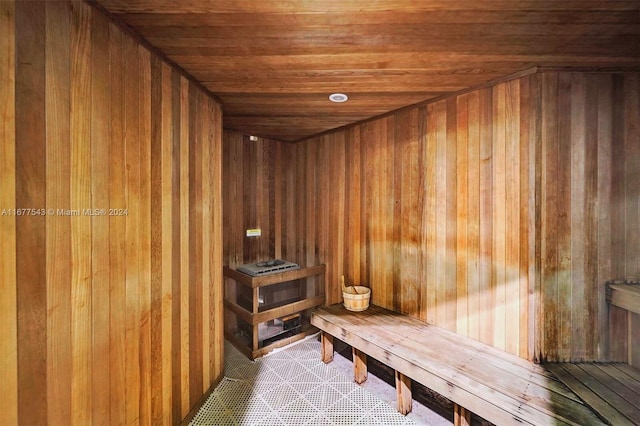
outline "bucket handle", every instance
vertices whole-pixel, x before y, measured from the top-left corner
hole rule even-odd
[[[340,277],[340,280],[342,291],[346,293],[345,279],[343,274]],[[348,287],[352,287],[355,294],[359,294],[355,286],[350,286]]]

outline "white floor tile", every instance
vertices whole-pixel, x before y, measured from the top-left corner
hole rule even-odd
[[[430,424],[423,422],[416,423],[411,418],[403,416],[395,410],[395,404],[388,404],[365,388],[354,383],[353,379],[331,365],[320,362],[320,345],[317,339],[309,338],[254,361],[250,361],[229,343],[225,342],[225,377],[216,388],[190,424],[194,426],[211,425],[368,425],[380,424],[401,425]]]

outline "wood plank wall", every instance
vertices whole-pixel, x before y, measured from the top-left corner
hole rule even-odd
[[[225,209],[250,212],[252,196],[269,203],[271,234],[259,254],[268,258],[276,254],[302,264],[327,263],[328,303],[340,302],[339,276],[344,273],[348,281],[372,286],[373,302],[471,337],[520,356],[537,360],[593,360],[626,359],[628,340],[636,334],[620,321],[612,323],[615,352],[609,353],[609,335],[604,282],[617,277],[638,275],[638,207],[637,176],[640,171],[638,132],[638,73],[573,73],[547,70],[370,121],[293,145],[263,140],[259,148],[247,148],[248,141],[234,132],[225,133],[225,152],[236,150],[235,158],[225,157],[225,165],[241,173],[258,173],[247,181],[233,180],[237,192],[255,191],[249,198],[236,196]],[[246,149],[272,152],[269,165],[256,167],[252,156],[241,156]],[[225,227],[225,242],[233,235],[241,245],[244,231],[241,226]],[[254,181],[262,183],[254,188],[242,186]],[[225,261],[239,260],[225,255]]]
[[[223,215],[225,227],[224,237],[224,264],[232,267],[245,263],[251,263],[281,257],[282,228],[275,212],[281,212],[284,195],[276,183],[282,180],[282,168],[281,151],[283,142],[258,137],[256,141],[250,141],[248,136],[235,131],[223,130],[223,188],[224,210]],[[261,237],[246,237],[246,229],[261,228]]]
[[[313,250],[314,257],[328,264],[328,303],[341,301],[339,275],[345,274],[347,281],[371,286],[373,303],[402,312],[527,358],[530,329],[528,299],[534,262],[532,244],[533,179],[529,161],[535,141],[529,100],[532,96],[536,75],[523,78],[407,110],[286,148],[285,161],[303,173],[296,174],[297,198],[293,203],[305,212],[292,218],[285,213],[283,223],[301,223],[294,247],[288,246],[282,250],[293,255]],[[304,225],[308,220],[316,220],[315,226]],[[310,197],[316,205],[307,206]]]
[[[540,207],[540,316],[545,331],[542,335],[539,357],[554,360],[600,360],[609,358],[608,320],[605,286],[607,280],[640,276],[640,193],[637,184],[640,180],[640,122],[638,73],[607,74],[563,73],[548,72],[542,74],[541,86]],[[627,361],[627,341],[633,337],[626,328],[627,314],[614,308],[611,325],[611,359]]]
[[[0,423],[25,425],[48,424],[178,424],[214,381],[221,377],[223,362],[221,278],[222,208],[222,124],[221,107],[204,92],[85,3],[78,1],[1,1],[0,6],[0,112],[2,116],[0,135],[0,266],[0,312],[2,395]],[[14,209],[37,209],[37,214],[16,214]]]

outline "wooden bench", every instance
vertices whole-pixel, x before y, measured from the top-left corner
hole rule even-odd
[[[607,297],[609,312],[609,355],[612,360],[624,362],[640,369],[640,278],[629,278],[622,280],[615,280],[607,282]]]
[[[609,336],[610,352],[612,359],[623,361],[640,368],[640,278],[635,279],[617,280],[607,282],[607,298],[609,309]]]
[[[611,305],[616,306],[636,314],[640,314],[640,282],[617,282],[613,281],[608,283],[607,284],[607,300]]]
[[[411,412],[411,379],[416,381],[446,397],[454,403],[454,424],[469,425],[471,411],[496,425],[517,424],[556,425],[560,424],[595,425],[603,423],[580,398],[550,372],[543,367],[476,341],[392,311],[373,305],[363,312],[350,312],[339,304],[316,310],[312,315],[312,324],[322,330],[322,360],[329,363],[333,357],[333,335],[353,347],[354,371],[355,381],[362,384],[367,378],[367,354],[396,370],[396,386],[398,410],[404,414]]]

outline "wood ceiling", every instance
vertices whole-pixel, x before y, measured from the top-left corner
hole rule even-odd
[[[130,0],[93,0],[131,28],[190,74],[223,101],[225,127],[252,134],[288,141],[294,141],[441,95],[467,89],[533,66],[631,67],[640,65],[640,1],[548,0]],[[341,91],[349,96],[349,102],[339,104],[329,103],[328,94]]]

